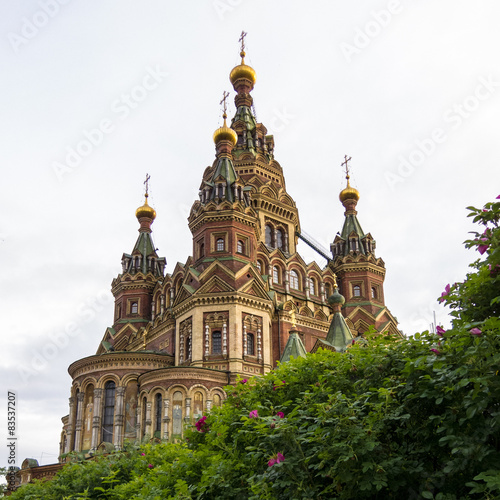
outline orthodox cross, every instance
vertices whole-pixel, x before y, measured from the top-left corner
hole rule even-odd
[[[224,91],[222,100],[220,101],[220,105],[224,106],[223,107],[223,118],[226,118],[227,116],[226,111],[227,113],[227,104],[226,100],[229,95],[229,93],[225,91]]]
[[[345,166],[346,173],[346,177],[349,178],[349,169],[348,162],[352,159],[351,157],[347,157],[347,155],[345,155],[343,164],[342,162],[341,165],[341,166]]]
[[[335,289],[338,288],[337,281],[337,276],[334,272],[333,275],[333,284]]]
[[[239,37],[239,42],[241,42],[241,52],[244,52],[245,46],[245,42],[244,40],[247,34],[246,32],[242,31],[241,34],[240,39]]]
[[[146,174],[146,178],[144,182],[146,190],[146,195],[148,195],[148,184],[150,179],[150,175],[148,174]]]

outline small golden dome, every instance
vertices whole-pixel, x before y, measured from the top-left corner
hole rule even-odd
[[[226,121],[226,116],[224,116],[224,122],[223,126],[219,128],[214,132],[213,137],[214,143],[216,144],[221,141],[225,140],[231,142],[233,146],[236,145],[238,137],[234,130],[227,126]]]
[[[143,206],[139,207],[136,211],[136,217],[139,219],[147,217],[153,220],[156,218],[156,212],[153,208],[148,205],[148,195],[146,192],[145,197],[145,202]]]
[[[244,51],[241,51],[240,55],[242,58],[241,64],[233,68],[230,74],[230,80],[234,87],[236,81],[243,78],[251,81],[253,86],[256,81],[256,73],[254,69],[244,63],[244,56],[246,55]]]
[[[343,204],[346,200],[351,199],[353,199],[357,201],[359,200],[360,195],[358,190],[350,186],[349,181],[349,177],[347,177],[347,187],[340,192],[339,197],[340,200]]]

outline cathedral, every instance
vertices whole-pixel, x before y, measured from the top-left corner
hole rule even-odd
[[[96,452],[120,449],[125,441],[174,440],[182,437],[184,427],[193,423],[203,414],[222,404],[225,397],[224,387],[241,379],[266,374],[278,363],[323,348],[342,352],[373,325],[377,331],[400,336],[396,320],[385,305],[383,288],[385,273],[384,261],[375,255],[376,244],[371,234],[363,231],[357,216],[359,192],[349,184],[348,157],[344,161],[347,183],[340,193],[339,210],[344,210],[345,222],[331,242],[330,253],[318,249],[327,260],[326,266],[305,262],[297,252],[299,238],[317,249],[313,241],[302,233],[296,204],[286,188],[284,170],[274,156],[274,138],[255,117],[251,92],[256,82],[256,72],[245,61],[244,40],[242,36],[241,63],[232,69],[229,77],[234,90],[236,111],[228,126],[224,93],[224,124],[214,132],[215,156],[211,166],[200,172],[199,198],[193,204],[187,221],[192,235],[192,253],[183,264],[178,263],[171,274],[165,273],[166,258],[159,255],[152,239],[152,226],[157,214],[149,204],[147,178],[144,204],[136,210],[139,235],[130,253],[124,253],[121,260],[121,271],[112,282],[114,305],[112,325],[107,328],[95,354],[75,361],[68,368],[72,381],[68,415],[64,416],[60,447],[60,462],[64,462],[68,453],[77,452],[90,456]],[[155,227],[161,232],[161,217]]]

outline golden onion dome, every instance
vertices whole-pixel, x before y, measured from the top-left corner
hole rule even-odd
[[[251,67],[245,64],[244,60],[245,52],[241,50],[240,55],[242,59],[241,64],[233,68],[230,74],[230,80],[234,87],[235,82],[240,79],[246,79],[251,81],[253,86],[256,81],[256,74],[255,70]]]
[[[349,177],[347,177],[347,187],[340,192],[339,197],[340,200],[343,204],[346,200],[351,199],[353,199],[357,201],[359,200],[360,195],[358,190],[350,186],[349,181]]]
[[[224,114],[224,121],[223,126],[219,128],[214,132],[213,137],[214,143],[218,144],[218,142],[226,140],[231,142],[233,146],[236,145],[238,137],[234,130],[227,126],[226,121],[226,117]]]
[[[137,219],[145,218],[145,217],[149,218],[153,220],[156,218],[156,212],[152,207],[148,205],[148,195],[146,192],[145,197],[145,202],[143,206],[139,207],[136,211],[136,215]]]

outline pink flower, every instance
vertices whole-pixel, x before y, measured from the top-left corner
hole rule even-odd
[[[429,350],[437,355],[441,354],[439,353],[441,352],[437,349],[433,348]]]
[[[249,418],[257,418],[259,417],[258,412],[257,410],[252,410],[254,411],[250,411],[249,416]]]
[[[244,379],[239,382],[242,384],[246,384],[248,380],[246,379]]]
[[[446,296],[449,294],[451,289],[450,284],[447,284],[445,288],[445,290],[441,295],[441,296],[438,300],[439,302],[443,302],[444,301]]]
[[[141,456],[145,456],[145,453],[141,453]]]
[[[284,413],[280,411],[276,414],[280,419],[281,417],[281,419],[285,417]]]
[[[275,459],[274,457],[269,460],[268,462],[268,466],[270,467],[276,464],[278,464],[285,461],[285,458],[283,454],[279,452],[277,452]]]
[[[152,464],[148,464],[148,468],[151,469],[155,466]]]
[[[442,337],[443,335],[446,331],[447,330],[444,330],[441,326],[437,326],[436,328],[436,332],[438,336]]]
[[[277,384],[273,384],[273,391],[282,387],[285,385],[285,381],[283,379],[282,384],[276,385]]]
[[[206,423],[207,416],[202,416],[195,424],[196,429],[200,432],[207,432],[209,429],[207,424]]]
[[[482,332],[479,328],[474,328],[470,330],[470,334],[473,335],[479,336],[483,333]]]

